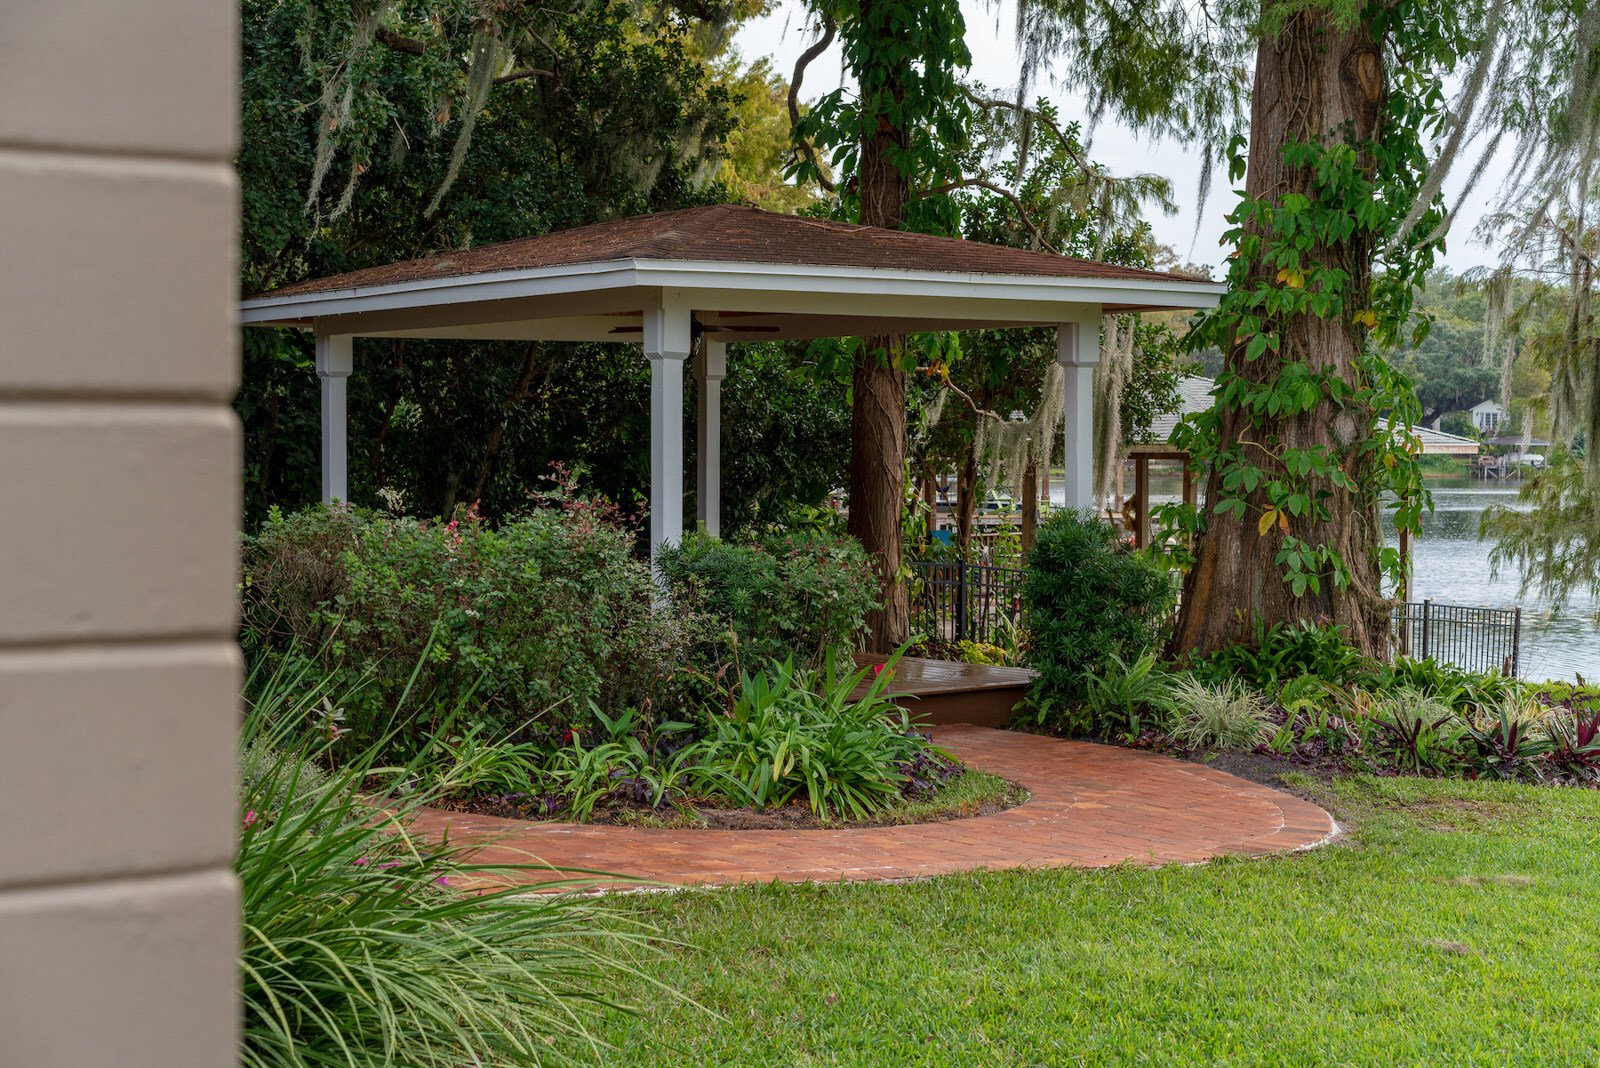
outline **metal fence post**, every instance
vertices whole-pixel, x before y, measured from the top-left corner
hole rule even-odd
[[[1521,607],[1514,608],[1511,658],[1511,677],[1520,678],[1520,641]]]
[[[960,560],[957,565],[955,640],[958,642],[966,640],[968,608],[967,567],[965,560]]]
[[[1425,660],[1431,658],[1431,640],[1430,631],[1431,607],[1432,603],[1431,598],[1423,600],[1422,607],[1422,654],[1421,659]]]

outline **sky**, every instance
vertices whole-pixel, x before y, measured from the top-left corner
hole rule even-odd
[[[1119,175],[1143,172],[1161,173],[1173,180],[1178,213],[1169,217],[1152,210],[1150,219],[1156,240],[1173,248],[1183,260],[1216,266],[1226,258],[1219,242],[1226,227],[1224,216],[1235,200],[1226,183],[1226,172],[1219,169],[1203,213],[1199,210],[1200,154],[1173,143],[1134,134],[1107,116],[1094,131],[1090,156]],[[962,0],[973,61],[971,78],[998,92],[1015,86],[1018,64],[1014,43],[1015,5],[1004,1],[991,7],[982,0]],[[734,42],[747,61],[767,56],[787,79],[799,54],[814,38],[805,25],[805,7],[801,0],[781,0],[771,13],[745,25]],[[1474,240],[1473,233],[1508,166],[1498,158],[1490,164],[1471,203],[1464,206],[1441,262],[1457,272],[1495,263],[1494,250]],[[840,85],[841,75],[838,44],[808,67],[801,97],[809,101]],[[1065,119],[1085,114],[1083,99],[1042,79],[1034,92],[1054,100]],[[1446,198],[1454,204],[1453,182],[1446,181]]]

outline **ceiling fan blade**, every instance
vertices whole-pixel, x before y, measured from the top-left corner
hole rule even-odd
[[[728,332],[749,333],[775,333],[781,329],[776,326],[766,326],[758,325],[740,326],[720,325],[716,324],[706,325],[695,323],[693,327],[693,333],[697,336],[704,333],[724,333]],[[641,334],[643,330],[642,326],[619,326],[611,329],[608,333],[613,334]]]

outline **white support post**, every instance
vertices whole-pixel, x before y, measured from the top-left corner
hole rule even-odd
[[[650,512],[651,557],[653,563],[662,545],[680,542],[683,530],[684,421],[684,366],[692,351],[691,313],[686,307],[665,305],[644,310],[643,332],[644,352],[651,363]]]
[[[1099,360],[1100,324],[1098,316],[1090,322],[1058,324],[1058,361],[1064,370],[1065,410],[1065,503],[1068,508],[1096,510],[1093,495],[1094,451],[1094,372]]]
[[[726,343],[702,338],[700,352],[695,364],[698,402],[697,413],[697,461],[696,486],[697,520],[711,536],[720,536],[721,422],[721,390],[726,371]]]
[[[353,368],[353,336],[328,334],[319,330],[316,334],[316,368],[321,388],[321,471],[323,504],[348,501],[348,463],[347,380]]]

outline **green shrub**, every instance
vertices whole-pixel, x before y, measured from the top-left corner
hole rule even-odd
[[[1194,665],[1195,674],[1207,681],[1220,683],[1236,679],[1252,689],[1275,694],[1287,683],[1302,677],[1311,676],[1331,685],[1346,686],[1370,683],[1378,677],[1379,664],[1348,644],[1341,628],[1304,622],[1291,625],[1277,624],[1265,628],[1257,621],[1251,641],[1222,649]]]
[[[1031,662],[1038,674],[1030,697],[1042,720],[1064,718],[1069,707],[1087,697],[1088,675],[1104,668],[1113,657],[1132,662],[1156,644],[1175,599],[1170,574],[1150,556],[1121,544],[1111,526],[1085,513],[1062,510],[1041,526],[1026,569],[1023,593]]]
[[[538,866],[486,865],[474,860],[471,846],[412,838],[406,825],[437,793],[405,790],[415,768],[382,768],[376,748],[348,757],[332,775],[314,769],[330,760],[335,739],[320,698],[326,691],[303,665],[255,676],[246,691],[249,710],[241,735],[242,826],[236,863],[242,910],[240,958],[243,1013],[240,1062],[248,1068],[376,1068],[380,1066],[543,1065],[568,1061],[551,1042],[582,1048],[589,1024],[610,1004],[617,975],[627,969],[614,949],[638,939],[588,899],[568,894],[529,894],[527,885],[484,891],[483,885]],[[381,795],[381,808],[368,807],[362,797]]]
[[[1195,748],[1215,748],[1227,751],[1249,751],[1266,740],[1270,727],[1267,710],[1258,696],[1234,680],[1219,684],[1209,684],[1191,675],[1184,675],[1170,688],[1176,719],[1173,737],[1181,744]]]
[[[679,545],[661,550],[657,566],[667,582],[674,605],[698,618],[702,633],[696,644],[696,661],[713,669],[729,664],[756,665],[793,658],[806,666],[820,665],[829,654],[848,656],[864,632],[867,612],[879,605],[880,587],[863,550],[852,537],[796,530],[746,543],[723,542],[701,532],[687,535]]]
[[[1458,711],[1497,704],[1508,694],[1522,688],[1517,680],[1495,673],[1476,672],[1428,659],[1396,657],[1391,663],[1382,665],[1372,687],[1381,692],[1392,692],[1400,690],[1420,690],[1438,695]]]
[[[747,802],[760,808],[781,806],[803,792],[815,813],[863,818],[890,806],[913,780],[915,772],[936,750],[912,728],[908,716],[884,695],[894,671],[894,662],[841,674],[832,655],[820,671],[801,670],[788,661],[763,670],[742,674],[727,715],[718,719],[707,740],[708,758],[742,786]],[[873,682],[859,699],[850,695],[873,673]]]
[[[515,736],[535,720],[558,727],[585,716],[591,703],[607,709],[644,703],[663,688],[677,640],[673,622],[654,608],[657,591],[646,564],[634,558],[635,535],[601,506],[569,498],[492,527],[468,513],[449,523],[425,522],[354,509],[318,506],[287,516],[276,512],[244,546],[244,642],[249,650],[273,662],[305,658],[341,693],[356,748],[386,734],[401,691],[414,684],[416,708],[450,707],[474,693],[472,719],[493,738]],[[423,716],[401,725],[394,737],[397,752],[418,752],[435,726]]]

